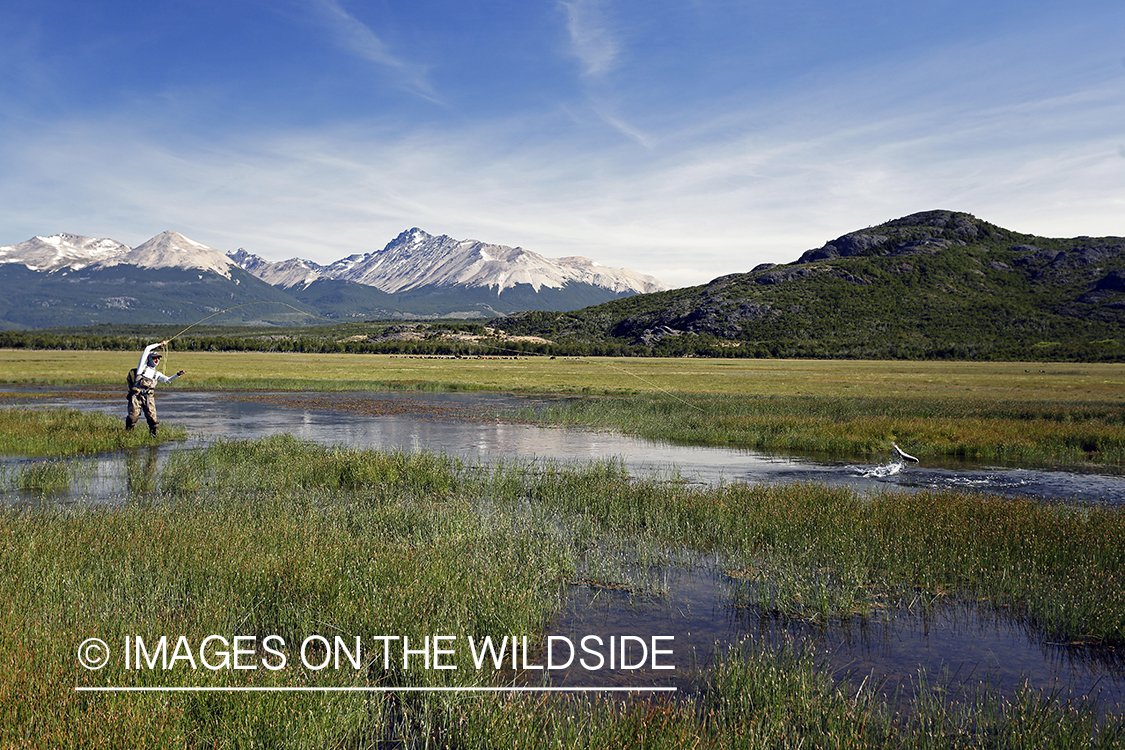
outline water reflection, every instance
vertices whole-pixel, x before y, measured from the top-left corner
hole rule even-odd
[[[906,702],[920,690],[920,672],[930,684],[969,694],[982,685],[1010,694],[1023,685],[1063,697],[1088,698],[1118,715],[1125,707],[1125,660],[1115,650],[1048,641],[1022,621],[990,607],[945,602],[926,607],[897,608],[869,618],[825,626],[770,614],[757,607],[738,606],[735,592],[740,582],[720,572],[698,569],[670,571],[664,576],[668,592],[660,596],[635,595],[626,591],[572,586],[566,605],[549,632],[577,641],[590,632],[603,637],[629,635],[644,637],[674,635],[674,673],[642,669],[627,672],[573,668],[554,675],[555,684],[575,686],[674,686],[690,691],[696,688],[695,676],[729,645],[749,639],[775,646],[798,643],[826,661],[838,679],[874,680],[885,697]]]
[[[126,487],[130,494],[146,494],[152,492],[156,489],[156,481],[159,452],[159,446],[152,446],[141,446],[127,450],[125,456]]]
[[[578,461],[617,457],[635,474],[661,476],[699,484],[815,482],[848,487],[861,491],[975,490],[1013,497],[1023,496],[1052,501],[1125,504],[1125,478],[1108,473],[1040,470],[960,464],[911,464],[889,472],[884,464],[862,465],[845,461],[767,455],[739,449],[670,445],[605,431],[543,427],[507,422],[490,417],[503,410],[533,406],[537,399],[503,394],[453,393],[248,394],[168,391],[160,393],[159,407],[163,422],[185,427],[192,437],[188,447],[220,439],[255,439],[284,432],[318,443],[401,450],[442,452],[474,462],[500,459]],[[119,417],[124,411],[118,393],[63,393],[45,388],[24,388],[38,405],[95,409]],[[161,446],[161,452],[183,449],[183,444]],[[10,403],[20,387],[5,387]]]

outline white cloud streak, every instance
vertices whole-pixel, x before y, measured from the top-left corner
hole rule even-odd
[[[620,46],[608,21],[607,9],[601,0],[569,0],[558,3],[566,12],[568,30],[572,54],[579,60],[584,74],[593,77],[604,76],[613,66],[620,51]]]
[[[393,53],[387,44],[369,27],[344,9],[337,0],[312,0],[310,7],[314,16],[324,28],[331,33],[336,44],[353,55],[386,69],[394,75],[403,87],[429,100],[440,103],[428,80],[428,70],[426,66],[409,61]]]
[[[259,134],[217,145],[170,149],[123,123],[86,124],[22,146],[16,168],[46,176],[37,183],[0,182],[0,200],[26,224],[17,236],[0,237],[1,245],[60,231],[110,237],[135,245],[168,228],[226,251],[244,247],[272,259],[300,256],[323,262],[377,249],[407,227],[523,247],[550,256],[581,255],[654,275],[677,286],[699,283],[766,262],[787,262],[841,233],[920,210],[943,208],[968,211],[1012,229],[1051,235],[1122,233],[1104,217],[1122,215],[1119,189],[1125,168],[1114,144],[1082,143],[1029,160],[1021,152],[981,154],[969,147],[981,134],[976,123],[927,138],[914,136],[914,123],[904,119],[877,127],[818,133],[790,141],[777,132],[719,140],[655,159],[634,159],[635,150],[599,149],[566,144],[567,159],[560,159],[557,141],[510,151],[517,124],[453,133],[436,130],[389,134],[342,128],[329,132]],[[983,135],[999,137],[1009,125],[997,122]]]

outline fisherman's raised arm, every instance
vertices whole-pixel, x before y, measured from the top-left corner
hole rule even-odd
[[[138,372],[139,372],[148,365],[148,359],[152,352],[158,348],[167,345],[168,341],[164,341],[156,343],[150,345],[145,348],[140,357],[138,365]]]

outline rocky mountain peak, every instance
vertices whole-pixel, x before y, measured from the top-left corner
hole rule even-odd
[[[237,265],[258,278],[274,286],[279,286],[283,288],[306,287],[317,279],[322,278],[324,267],[311,261],[295,258],[277,262],[271,262],[241,248],[233,253],[228,253],[228,257]]]
[[[387,293],[393,293],[427,287],[448,287],[457,285],[494,288],[497,294],[517,285],[526,284],[538,292],[543,286],[559,289],[571,282],[585,283],[611,290],[616,293],[660,291],[669,287],[656,279],[624,269],[609,268],[582,257],[550,259],[522,248],[491,244],[472,239],[458,240],[446,235],[434,236],[417,227],[402,232],[381,250],[361,255],[353,255],[322,268],[325,277],[368,285]]]
[[[144,268],[161,268],[168,267],[212,271],[230,279],[230,267],[235,264],[225,253],[190,239],[175,231],[165,231],[134,249],[121,261]]]
[[[852,232],[832,240],[821,247],[806,251],[795,263],[801,264],[855,256],[933,254],[953,244],[963,244],[973,240],[990,226],[970,214],[943,210],[933,210],[913,214],[886,222],[878,226]]]
[[[34,238],[18,245],[0,248],[0,266],[19,263],[36,272],[81,271],[86,281],[107,270],[115,269],[111,278],[143,278],[128,270],[181,269],[190,283],[203,282],[208,271],[239,284],[243,279],[231,272],[236,266],[269,285],[292,292],[298,300],[306,292],[312,301],[344,315],[396,315],[401,311],[389,308],[380,294],[404,294],[402,315],[439,314],[482,316],[515,309],[517,305],[539,310],[541,304],[571,309],[627,295],[668,289],[667,285],[654,278],[625,269],[607,267],[585,257],[548,258],[522,248],[432,235],[416,226],[402,232],[378,251],[354,254],[325,266],[298,257],[274,263],[242,249],[226,254],[170,229],[133,248],[111,240],[97,240],[70,234]],[[96,304],[116,309],[118,293]]]

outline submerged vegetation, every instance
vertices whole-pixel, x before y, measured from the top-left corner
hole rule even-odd
[[[692,673],[693,656],[676,652],[678,694],[626,701],[578,695],[447,693],[170,693],[123,694],[76,692],[74,686],[348,687],[457,687],[537,684],[538,676],[477,666],[464,648],[443,657],[456,669],[425,669],[378,656],[339,668],[309,669],[292,652],[311,633],[351,642],[396,636],[523,637],[541,644],[571,585],[644,588],[644,571],[703,561],[736,585],[737,605],[771,617],[825,624],[874,621],[911,602],[929,608],[964,599],[1026,621],[1047,637],[1107,648],[1125,644],[1125,512],[1111,508],[1074,508],[951,493],[861,497],[850,491],[813,485],[695,487],[629,477],[620,463],[468,465],[449,457],[324,447],[283,435],[176,452],[118,506],[71,510],[9,508],[0,513],[0,648],[0,744],[24,747],[214,746],[359,747],[1114,747],[1125,739],[1123,719],[1070,696],[1026,688],[1005,696],[986,687],[969,695],[946,696],[936,675],[918,675],[914,696],[885,696],[873,685],[843,680],[800,644],[774,646],[749,642],[700,661],[706,668]],[[127,637],[185,639],[194,646],[210,635],[256,638],[243,656],[261,669],[193,669],[183,657],[166,669],[127,668],[120,654]],[[114,658],[98,672],[76,667],[78,646],[92,636],[106,641]],[[282,636],[290,648],[290,667],[273,670],[261,643],[268,634]]]

